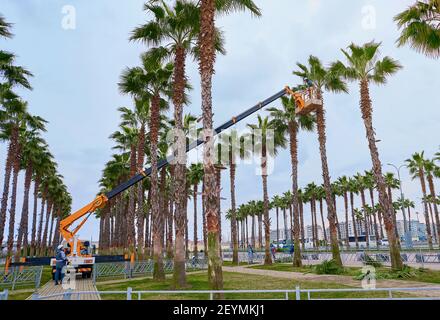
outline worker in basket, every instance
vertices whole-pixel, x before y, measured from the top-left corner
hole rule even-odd
[[[63,245],[59,245],[57,248],[56,259],[56,264],[55,281],[55,285],[62,283],[64,275],[64,270],[63,270],[67,263],[67,259]]]

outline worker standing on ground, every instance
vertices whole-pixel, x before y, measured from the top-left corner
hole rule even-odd
[[[64,276],[63,269],[66,266],[67,260],[66,254],[65,254],[63,245],[59,245],[57,248],[56,259],[56,264],[55,281],[55,285],[57,285],[62,282]]]

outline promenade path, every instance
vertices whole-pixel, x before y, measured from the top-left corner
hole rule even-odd
[[[72,290],[72,295],[71,300],[101,300],[100,295],[96,293],[88,294],[75,295],[75,292],[84,291],[97,291],[96,287],[93,283],[92,279],[76,279],[75,284],[75,289]],[[55,286],[54,281],[50,280],[52,281],[47,282],[44,286],[37,290],[37,293],[41,296],[46,296],[55,294],[60,293],[65,293],[66,291],[62,285]],[[46,300],[63,300],[63,296],[61,295],[56,297],[45,299]],[[27,300],[32,300],[32,295],[26,299]]]
[[[223,271],[228,272],[256,275],[288,279],[295,281],[319,282],[323,283],[327,282],[336,283],[343,285],[355,287],[361,287],[362,284],[360,280],[355,280],[352,276],[336,275],[322,275],[307,273],[284,271],[279,271],[258,269],[250,268],[246,266],[228,267],[222,266]],[[378,279],[376,282],[376,288],[425,288],[440,287],[440,285],[422,282],[399,280],[386,280]],[[423,297],[440,297],[440,291],[419,291],[415,292],[410,292],[411,295]]]

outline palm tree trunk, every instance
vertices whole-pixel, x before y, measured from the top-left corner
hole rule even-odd
[[[255,214],[253,214],[251,218],[251,243],[253,248],[256,248],[256,244],[255,229]]]
[[[8,204],[9,194],[10,180],[12,171],[13,159],[15,151],[16,145],[11,139],[8,150],[7,155],[5,166],[5,170],[3,190],[0,213],[0,247],[2,246],[4,237],[4,230],[6,223],[6,216]]]
[[[28,229],[29,209],[28,211],[29,205],[29,200],[30,186],[32,181],[32,177],[33,167],[32,162],[29,162],[25,172],[24,191],[22,208],[20,225],[17,240],[16,256],[19,257],[22,246],[23,248],[23,256],[27,256],[28,238]]]
[[[204,251],[206,258],[208,254],[207,233],[206,213],[206,209],[205,205],[206,203],[205,192],[205,184],[203,179],[202,184],[202,212],[203,220],[202,218],[203,228],[203,235]],[[244,235],[243,222],[242,223],[242,235]],[[242,237],[243,239],[245,238],[243,237]]]
[[[299,205],[300,218],[301,230],[301,240],[302,250],[305,250],[305,234],[304,225],[303,208],[303,202],[301,201],[300,200]]]
[[[280,208],[276,207],[276,225],[277,231],[276,229],[277,244],[277,248],[279,248],[279,209]]]
[[[144,218],[144,189],[142,183],[138,183],[136,186],[137,192],[137,208],[136,212],[137,224],[137,232],[138,240],[137,238],[138,250],[138,255],[142,261],[144,254]],[[146,124],[142,123],[139,133],[138,139],[137,154],[137,171],[142,172],[144,164],[145,134],[145,125]]]
[[[39,175],[37,173],[37,175],[34,182],[33,203],[33,215],[31,233],[31,249],[30,254],[31,258],[35,253],[36,247],[36,234],[37,220],[38,200],[38,191],[41,179]]]
[[[272,260],[270,250],[270,231],[269,208],[269,203],[267,187],[267,178],[266,159],[265,148],[263,148],[262,170],[263,174],[262,176],[263,184],[263,190],[264,212],[264,218],[265,240],[265,256],[264,265],[272,265]]]
[[[347,248],[351,247],[350,246],[349,241],[349,222],[348,203],[348,197],[347,192],[344,192],[344,200],[345,218],[345,231],[346,235],[345,240]]]
[[[198,187],[197,183],[195,183],[193,189],[194,208],[194,252],[194,256],[197,256],[199,250],[197,247],[198,238],[197,235],[197,197]]]
[[[293,267],[301,267],[302,265],[300,243],[300,206],[298,196],[298,142],[297,135],[298,129],[296,123],[289,121],[289,130],[290,152],[291,160],[292,182],[292,201],[294,220],[293,230],[294,240],[294,248]]]
[[[369,242],[369,228],[368,217],[366,209],[366,204],[365,193],[363,189],[360,192],[361,196],[361,200],[365,219],[364,218],[365,224],[366,246],[368,249],[370,245]]]
[[[438,207],[436,202],[434,200],[433,204],[435,216],[435,220],[437,235],[437,239],[440,239],[440,221]],[[436,199],[435,185],[434,184],[433,177],[430,173],[427,177],[430,193],[433,199]],[[440,241],[438,241],[439,243],[439,247],[440,245]]]
[[[235,266],[239,264],[238,251],[238,239],[236,219],[236,210],[235,187],[235,175],[236,165],[233,158],[232,152],[229,152],[229,158],[230,180],[230,184],[231,206],[231,231],[232,241],[233,253],[232,262]]]
[[[263,217],[261,212],[259,212],[258,215],[258,248],[261,249],[262,249],[263,245],[263,240],[262,227],[263,223],[262,218]]]
[[[288,231],[287,214],[285,206],[283,209],[283,213],[284,229],[284,238],[287,242],[288,238]]]
[[[48,232],[50,215],[52,210],[52,207],[53,203],[51,199],[48,199],[47,203],[46,212],[45,223],[42,241],[39,249],[40,253],[45,255],[46,254],[47,242]]]
[[[208,255],[209,259],[208,270],[210,286],[214,290],[223,290],[222,260],[220,256],[219,233],[219,224],[216,195],[216,188],[220,187],[216,185],[214,164],[212,163],[211,156],[213,151],[212,112],[212,77],[214,73],[215,50],[214,46],[215,40],[215,24],[214,20],[215,12],[215,0],[202,0],[200,9],[201,17],[200,35],[199,39],[200,47],[200,63],[199,67],[201,78],[201,87],[202,103],[204,136],[204,141],[209,143],[204,143],[204,178],[206,190],[206,212],[208,239]],[[216,298],[222,298],[222,295],[217,295]]]
[[[16,152],[14,157],[13,170],[12,186],[11,199],[11,204],[9,212],[9,227],[8,234],[7,251],[8,257],[12,255],[15,227],[16,203],[17,189],[18,175],[20,170],[20,166],[21,156],[20,158],[21,151],[21,147],[19,143],[18,143],[16,148]]]
[[[378,229],[379,223],[382,230],[380,219],[378,224],[376,213],[374,210],[375,206],[374,196],[374,192],[372,188],[369,188],[371,204],[372,212],[373,212],[374,224],[374,229],[376,240],[376,244],[379,249],[380,241],[380,234]]]
[[[321,160],[322,168],[322,173],[326,198],[330,234],[330,238],[332,254],[333,259],[338,265],[342,266],[342,259],[341,261],[339,246],[337,236],[336,223],[335,221],[336,211],[333,205],[332,196],[331,184],[327,160],[326,147],[326,133],[325,116],[324,105],[322,108],[318,108],[316,112],[316,116],[318,137]],[[322,93],[318,91],[318,99],[322,99]]]
[[[324,237],[325,242],[327,243],[328,239],[327,240],[327,235],[324,221],[323,212],[323,201],[320,199],[319,203],[320,207],[320,214],[321,218],[322,226]]]
[[[136,245],[135,219],[136,193],[136,188],[129,188],[128,210],[127,225],[127,245],[130,253],[134,253]],[[134,176],[136,173],[137,160],[136,159],[137,155],[136,151],[137,147],[134,143],[130,149],[130,176]]]
[[[353,192],[350,192],[350,196],[351,212],[352,216],[353,232],[354,233],[356,249],[359,249],[357,223],[354,211],[354,196]]]
[[[187,218],[186,207],[187,198],[186,189],[186,152],[178,152],[178,160],[175,166],[175,184],[174,188],[175,214],[175,243],[174,266],[174,287],[181,288],[186,286],[185,259],[185,241],[184,237]],[[174,76],[174,92],[173,96],[175,128],[179,133],[183,133],[183,111],[184,93],[186,84],[185,75],[185,61],[186,53],[184,47],[178,47],[176,50]],[[184,136],[179,136],[179,144],[184,146],[183,150],[186,150],[186,140]]]
[[[376,139],[372,121],[372,109],[369,91],[369,85],[367,79],[360,82],[360,90],[361,102],[360,104],[362,116],[364,123],[373,166],[373,171],[377,188],[379,195],[379,201],[380,205],[383,210],[384,220],[390,246],[391,267],[396,270],[401,270],[403,266],[394,226],[392,218],[393,212],[392,208],[386,192],[386,186],[382,172],[382,167],[376,143]]]

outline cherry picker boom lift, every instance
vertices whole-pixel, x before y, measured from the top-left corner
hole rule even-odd
[[[145,170],[140,172],[127,181],[119,185],[112,190],[104,194],[98,195],[92,202],[60,221],[60,233],[65,240],[65,244],[69,249],[68,258],[69,264],[73,266],[78,273],[82,273],[83,277],[90,277],[95,260],[93,256],[88,253],[86,254],[82,252],[85,247],[84,243],[78,239],[77,234],[92,213],[99,209],[103,208],[109,200],[113,198],[151,174],[152,167],[150,167]],[[290,95],[295,100],[297,107],[297,113],[310,112],[314,110],[321,105],[322,107],[322,101],[316,99],[312,93],[315,91],[313,87],[305,90],[298,90],[294,91],[287,86],[284,89],[233,118],[215,129],[214,136],[220,133],[263,108],[273,102],[286,95]],[[174,160],[174,156],[172,155],[159,161],[157,165],[159,170]],[[198,139],[186,147],[186,153],[204,143],[203,140]],[[69,227],[82,218],[84,219],[71,231]],[[51,266],[55,265],[54,259],[51,259]]]

